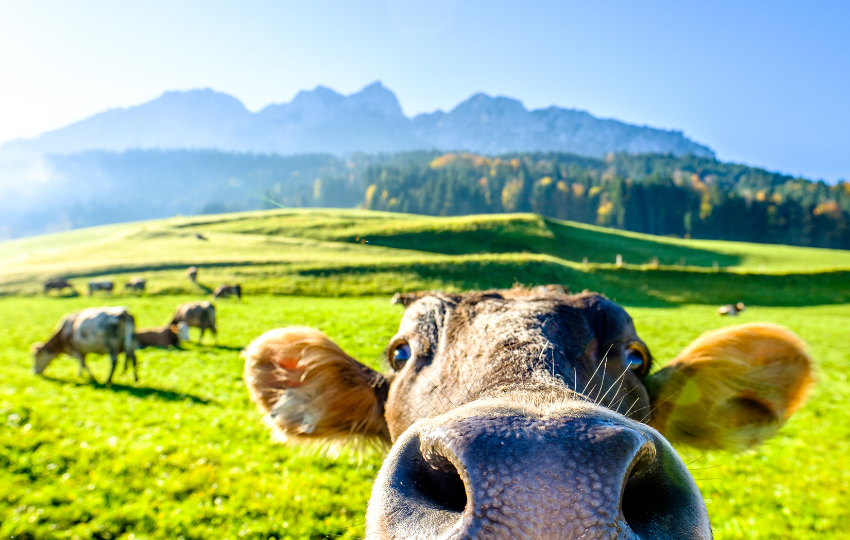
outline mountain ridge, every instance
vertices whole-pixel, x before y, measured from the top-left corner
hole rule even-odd
[[[146,103],[125,108],[110,109],[66,126],[29,139],[15,139],[0,146],[0,157],[15,157],[49,154],[67,154],[95,150],[122,151],[132,149],[213,149],[222,151],[287,154],[324,153],[343,155],[359,152],[394,152],[425,149],[460,150],[492,154],[510,152],[553,151],[600,157],[610,152],[691,154],[703,157],[716,157],[711,149],[686,137],[682,131],[660,129],[596,117],[585,111],[554,106],[528,110],[518,99],[477,93],[447,112],[441,110],[409,117],[405,115],[395,94],[378,81],[346,96],[324,86],[301,91],[289,102],[271,104],[252,113],[235,97],[208,88],[185,91],[169,91]]]

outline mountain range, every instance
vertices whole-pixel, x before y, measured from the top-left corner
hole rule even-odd
[[[594,117],[585,111],[555,107],[528,111],[517,99],[476,94],[447,112],[440,111],[406,117],[395,94],[378,81],[347,97],[323,86],[298,93],[291,102],[270,105],[257,112],[251,112],[235,97],[208,89],[167,92],[150,102],[127,108],[109,110],[31,139],[17,139],[0,146],[0,158],[12,159],[34,155],[65,154],[96,150],[119,151],[135,149],[211,149],[228,152],[283,154],[325,153],[344,155],[357,152],[384,153],[424,149],[461,150],[487,154],[535,151],[555,151],[597,157],[613,152],[652,153],[714,157],[712,149],[688,139],[681,131],[670,131]]]

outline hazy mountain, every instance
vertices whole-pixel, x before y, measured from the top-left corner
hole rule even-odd
[[[421,149],[464,150],[485,153],[498,153],[514,151],[559,151],[599,157],[611,152],[692,154],[700,156],[714,156],[710,149],[687,138],[679,131],[668,131],[595,117],[586,112],[555,107],[528,111],[518,100],[477,94],[447,113],[439,111],[410,119],[404,115],[395,95],[377,81],[352,95],[345,96],[325,87],[300,92],[291,102],[271,105],[255,113],[248,111],[240,101],[228,95],[207,89],[167,93],[147,103],[124,109],[113,109],[31,139],[11,141],[0,147],[0,156],[7,158],[45,154],[67,154],[89,150],[168,149],[196,149],[287,154],[312,153],[392,152]]]

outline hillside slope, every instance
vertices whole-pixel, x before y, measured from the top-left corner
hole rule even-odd
[[[89,277],[112,277],[120,288],[133,275],[148,277],[150,294],[206,293],[222,282],[241,282],[249,293],[308,294],[327,296],[385,294],[422,289],[466,290],[529,284],[561,283],[573,290],[593,289],[623,302],[635,304],[722,303],[737,301],[768,305],[850,303],[850,252],[724,242],[700,242],[656,237],[546,219],[530,214],[441,218],[349,210],[272,210],[106,226],[0,243],[0,291],[4,294],[38,294],[42,280],[52,277],[71,277],[82,292]],[[198,286],[187,281],[183,273],[190,264],[201,267]]]

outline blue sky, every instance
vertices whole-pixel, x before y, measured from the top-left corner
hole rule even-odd
[[[395,92],[407,114],[451,108],[476,92],[517,97],[529,108],[559,105],[639,124],[682,130],[690,137],[715,149],[721,158],[831,181],[850,177],[850,2],[690,2],[434,0],[181,2],[31,1],[0,2],[0,141],[33,136],[103,110],[146,102],[166,90],[208,87],[235,95],[254,111],[272,102],[289,101],[298,90],[322,84],[348,94],[378,79]]]

